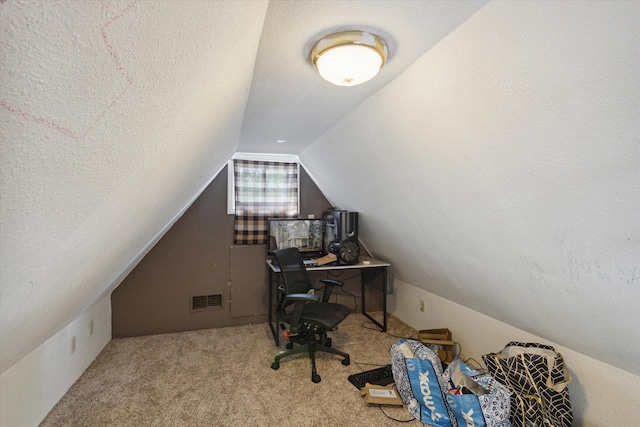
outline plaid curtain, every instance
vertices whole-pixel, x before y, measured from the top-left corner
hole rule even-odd
[[[234,243],[243,245],[267,243],[268,236],[267,223],[268,218],[296,217],[298,213],[298,165],[294,163],[266,162],[243,160],[234,160],[235,198],[235,212]]]

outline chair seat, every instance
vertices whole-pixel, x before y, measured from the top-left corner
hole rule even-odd
[[[326,329],[329,330],[334,328],[350,314],[351,310],[350,308],[344,305],[335,303],[315,303],[313,304],[306,304],[302,310],[301,321],[306,321],[313,324],[317,324]],[[283,319],[285,322],[289,323],[291,316],[284,316]]]
[[[302,312],[301,318],[316,323],[318,323],[324,326],[328,329],[333,329],[348,316],[351,311],[351,309],[344,305],[335,303],[319,303],[315,304],[306,304]]]

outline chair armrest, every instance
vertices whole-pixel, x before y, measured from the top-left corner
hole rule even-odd
[[[338,280],[328,279],[320,279],[319,281],[326,284],[329,284],[342,287],[344,284],[344,282]]]
[[[290,294],[286,295],[286,300],[297,302],[319,302],[320,300],[320,296],[318,295],[306,293],[297,293],[293,294]]]
[[[322,300],[324,302],[328,302],[330,296],[333,291],[333,286],[338,286],[342,287],[344,286],[344,282],[338,280],[328,279],[320,279],[319,281],[324,284],[324,290]]]

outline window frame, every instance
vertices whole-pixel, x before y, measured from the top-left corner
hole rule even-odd
[[[298,156],[294,155],[278,154],[241,153],[235,153],[227,163],[227,214],[231,215],[235,215],[235,187],[234,160],[246,160],[266,162],[293,163],[297,163],[297,213],[299,216],[300,210],[300,164]]]

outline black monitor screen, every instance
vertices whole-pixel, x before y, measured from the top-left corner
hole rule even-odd
[[[325,223],[324,219],[290,219],[281,218],[268,220],[269,237],[267,250],[269,254],[273,254],[275,250],[293,247],[297,247],[303,256],[318,256],[323,255],[323,247]]]

